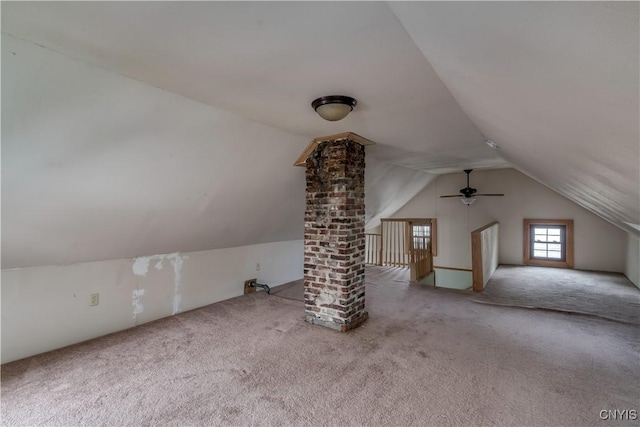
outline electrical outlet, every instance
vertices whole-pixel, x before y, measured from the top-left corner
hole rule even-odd
[[[257,279],[253,278],[255,279],[251,279],[244,282],[244,294],[246,294],[256,292],[256,290],[255,286],[251,286],[252,282],[254,285],[257,281]]]
[[[258,263],[256,265],[256,271],[260,271],[261,265],[262,264]]]
[[[99,303],[99,293],[95,293],[90,295],[90,306],[97,306]]]

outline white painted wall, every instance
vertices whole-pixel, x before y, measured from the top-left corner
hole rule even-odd
[[[473,280],[471,271],[464,271],[438,268],[434,268],[435,274],[435,286],[456,289],[462,289],[464,290],[472,288]]]
[[[482,259],[483,283],[483,287],[487,284],[498,266],[499,262],[499,224],[495,224],[481,233]]]
[[[523,218],[548,219],[574,219],[575,268],[579,269],[624,272],[627,245],[625,232],[514,169],[495,170],[475,171],[471,173],[471,187],[477,188],[479,193],[504,193],[505,197],[479,197],[473,205],[467,207],[455,198],[441,199],[440,195],[456,194],[467,184],[464,173],[441,175],[408,203],[395,213],[393,217],[434,217],[438,219],[438,256],[433,260],[436,266],[471,269],[471,253],[470,232],[493,221],[500,222],[499,251],[499,263],[504,264],[522,264],[523,250]]]
[[[636,286],[640,288],[640,238],[628,232],[627,237],[627,254],[624,273]]]
[[[303,272],[303,240],[296,240],[205,251],[74,264],[63,266],[43,266],[2,270],[2,332],[1,362],[5,363],[93,338],[230,298],[242,295],[244,281],[256,277],[259,282],[275,286],[302,278]],[[100,293],[99,306],[89,307],[89,294]],[[256,263],[260,263],[260,270],[256,271]]]

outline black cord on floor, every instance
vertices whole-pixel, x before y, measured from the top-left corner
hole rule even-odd
[[[279,298],[296,301],[300,302],[304,302],[304,299],[299,299],[282,296],[281,296],[276,293],[272,293],[269,295],[274,296],[275,296]]]

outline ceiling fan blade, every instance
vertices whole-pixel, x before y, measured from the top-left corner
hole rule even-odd
[[[468,201],[476,196],[504,196],[504,194],[498,193],[476,193],[476,189],[470,187],[470,181],[469,183],[470,173],[474,170],[470,169],[465,169],[464,171],[466,175],[467,181],[467,187],[460,190],[460,194],[454,195],[444,195],[439,198],[459,198],[464,200],[462,201]],[[470,204],[469,202],[465,204]]]

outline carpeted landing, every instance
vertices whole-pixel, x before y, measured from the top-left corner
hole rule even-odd
[[[639,327],[592,317],[511,308],[473,303],[471,294],[394,281],[384,268],[367,268],[367,308],[371,317],[362,327],[344,334],[305,323],[299,282],[274,289],[274,296],[260,292],[239,297],[98,339],[2,366],[2,425],[212,426],[282,425],[307,426],[456,426],[475,425],[546,426],[637,425],[638,421],[605,421],[600,418],[600,410],[640,409]]]
[[[475,294],[474,301],[482,303],[559,311],[569,313],[590,315],[640,326],[640,290],[636,287],[623,275],[619,273],[596,272],[567,269],[521,266],[500,265],[488,282],[483,293]]]

